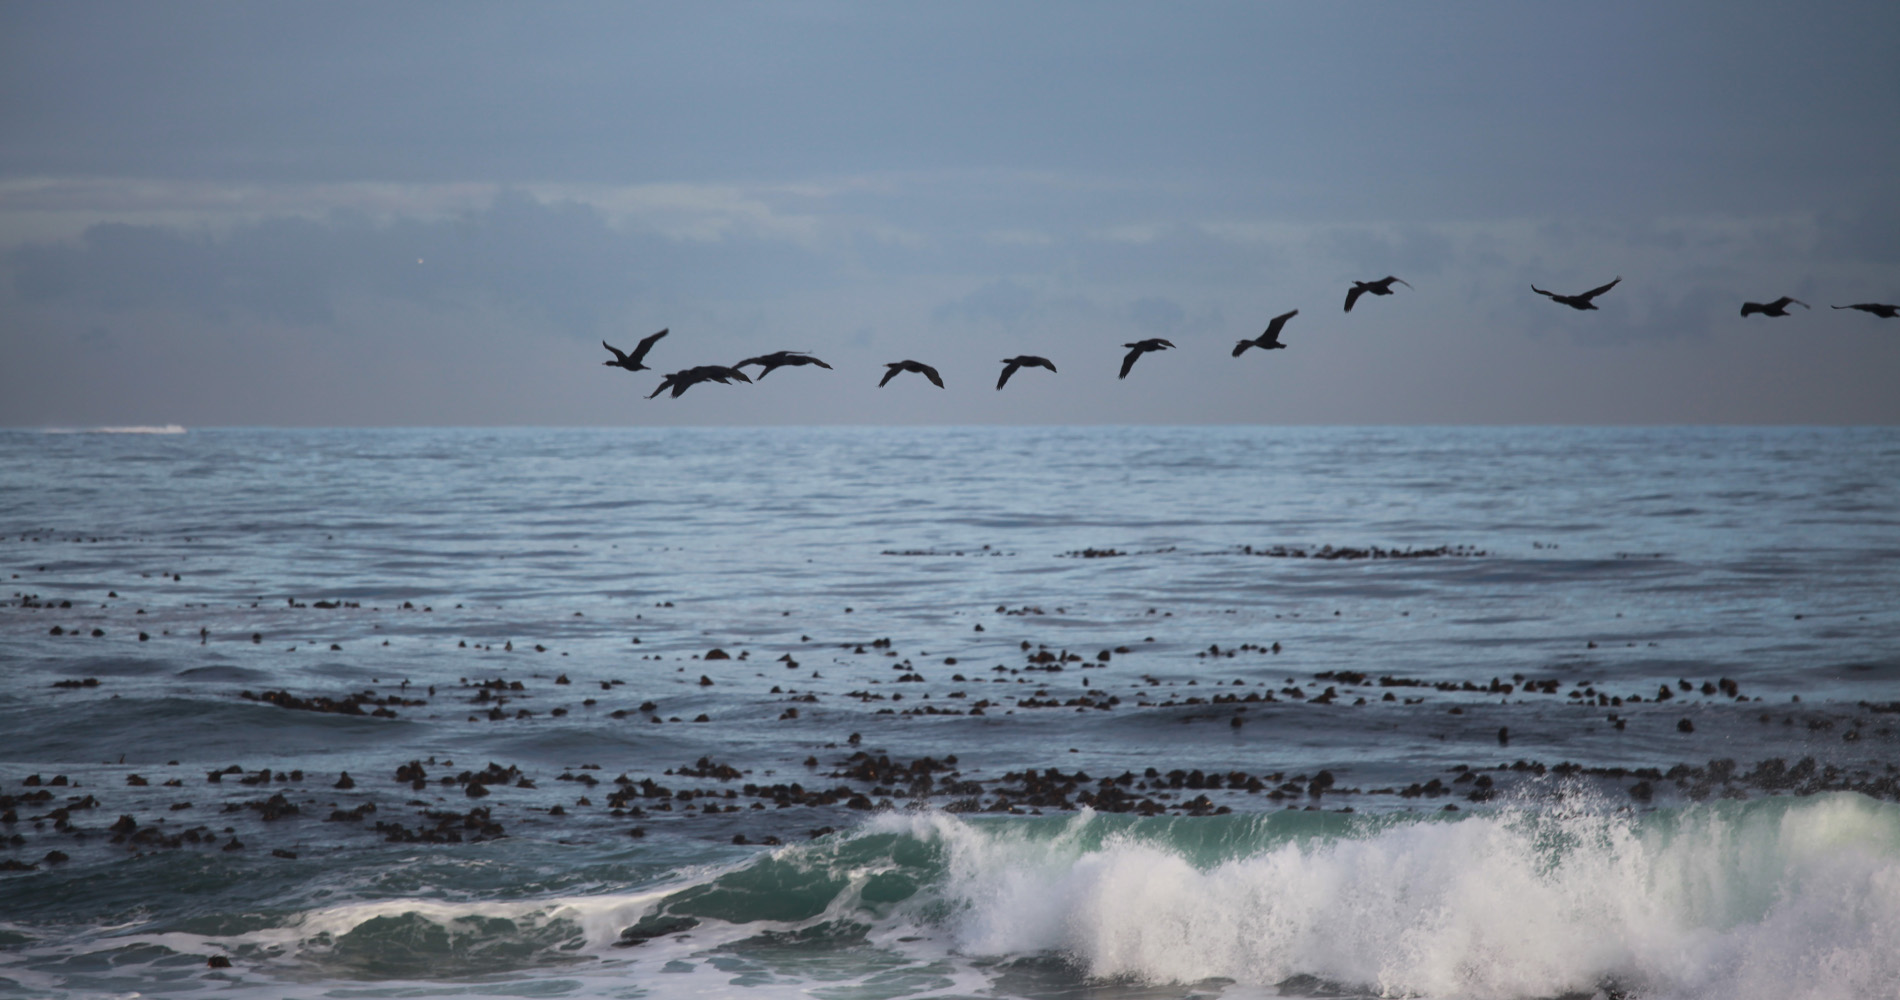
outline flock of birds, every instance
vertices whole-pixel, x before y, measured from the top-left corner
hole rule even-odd
[[[808,352],[783,350],[743,360],[732,366],[710,365],[696,366],[667,374],[648,399],[669,391],[676,398],[692,386],[707,381],[729,384],[734,380],[750,383],[754,380],[741,369],[758,365],[760,380],[779,367],[814,365],[830,370],[831,366]],[[642,339],[632,352],[624,352],[603,341],[603,345],[615,358],[602,364],[635,372],[649,369],[644,360],[654,344],[669,333],[669,327]],[[1231,354],[1238,359],[1248,348],[1282,349],[1288,346],[1278,339],[1283,328],[1300,311],[1296,309],[1272,318],[1264,332],[1257,337],[1238,341]],[[1531,285],[1534,292],[1576,310],[1597,310],[1594,299],[1614,288],[1622,280],[1620,276],[1605,285],[1574,295],[1557,294]],[[1384,296],[1393,294],[1393,284],[1412,286],[1394,275],[1374,281],[1355,281],[1345,297],[1344,310],[1349,313],[1362,295]],[[1141,355],[1175,347],[1164,338],[1149,338],[1121,345],[1129,350],[1123,357],[1118,378],[1126,378]],[[945,385],[936,367],[910,359],[886,364],[887,370],[879,384],[881,388],[902,372],[919,373],[940,389]],[[1040,367],[1056,373],[1056,366],[1044,356],[1020,355],[1002,360],[1004,367],[995,387],[1000,391],[1017,371],[1026,367]],[[1744,302],[1740,313],[1743,318],[1756,314],[1772,317],[1786,317],[1789,305],[1810,306],[1787,295],[1770,302]],[[1887,320],[1900,316],[1900,304],[1860,303],[1830,308],[1860,310]]]

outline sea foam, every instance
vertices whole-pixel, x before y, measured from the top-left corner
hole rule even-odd
[[[1265,986],[1304,976],[1384,995],[1508,998],[1620,989],[1650,998],[1886,997],[1900,995],[1900,810],[1856,796],[1721,805],[1640,817],[1605,809],[1484,814],[1452,820],[1370,822],[1340,837],[1264,837],[1258,849],[1202,865],[1170,837],[1180,827],[1126,828],[1096,842],[1086,831],[1101,818],[1082,816],[1053,838],[939,816],[918,833],[943,840],[949,852],[943,892],[952,906],[948,923],[959,950],[975,955],[1061,954],[1094,977],[1187,983],[1216,977]]]

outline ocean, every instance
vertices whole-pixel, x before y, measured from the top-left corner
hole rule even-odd
[[[1900,431],[1893,428],[1598,428],[964,427],[704,429],[138,429],[0,432],[0,952],[0,997],[932,997],[1142,1000],[1177,997],[1900,998]]]

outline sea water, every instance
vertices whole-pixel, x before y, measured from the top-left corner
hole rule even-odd
[[[0,797],[0,996],[987,996],[1900,997],[1900,433],[1891,429],[1243,428],[177,430],[166,433],[0,433]]]

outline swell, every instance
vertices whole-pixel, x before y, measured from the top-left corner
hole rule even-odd
[[[1900,976],[1900,808],[1850,794],[1703,805],[1639,815],[1585,801],[1453,818],[1292,812],[1174,819],[1097,815],[972,821],[942,813],[882,814],[853,831],[707,868],[637,864],[630,855],[598,856],[583,880],[570,873],[525,895],[506,888],[536,881],[547,861],[500,854],[479,863],[370,882],[332,875],[273,900],[248,893],[242,911],[137,925],[136,913],[62,948],[28,934],[13,969],[65,969],[91,961],[161,968],[181,955],[228,954],[247,972],[245,996],[276,982],[344,979],[385,983],[558,973],[606,985],[628,970],[752,969],[760,995],[798,995],[814,983],[915,982],[880,996],[941,989],[951,981],[1005,995],[1146,995],[1150,986],[1227,980],[1241,987],[1314,995],[1522,998],[1610,992],[1661,999],[1891,996]],[[220,877],[213,867],[178,875],[200,885]]]

